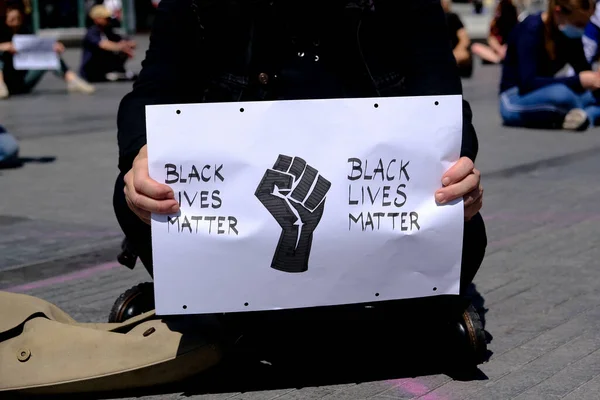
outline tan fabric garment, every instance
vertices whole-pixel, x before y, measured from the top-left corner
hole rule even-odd
[[[177,381],[198,373],[218,363],[222,355],[219,349],[202,338],[201,332],[179,332],[169,328],[169,324],[151,312],[139,316],[121,324],[79,324],[57,307],[39,298],[0,291],[0,391],[17,390],[32,393],[62,393],[113,390],[149,386]]]

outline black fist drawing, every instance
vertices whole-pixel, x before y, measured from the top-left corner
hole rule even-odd
[[[298,273],[307,271],[313,234],[322,217],[325,203],[325,197],[331,186],[330,182],[321,176],[317,170],[309,165],[300,157],[279,156],[272,169],[268,169],[257,188],[255,195],[281,226],[282,231],[277,248],[272,261],[271,267],[277,270],[292,273]]]

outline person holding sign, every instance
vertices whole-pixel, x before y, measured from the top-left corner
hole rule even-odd
[[[29,34],[23,23],[24,14],[23,5],[19,3],[11,4],[7,6],[5,21],[0,26],[0,99],[6,98],[11,94],[20,94],[30,92],[42,78],[47,71],[45,70],[26,70],[16,69],[13,60],[14,56],[18,51],[13,40],[15,34]],[[94,87],[76,75],[66,64],[60,57],[59,60],[59,69],[53,72],[65,80],[69,91],[90,94],[95,91]],[[65,49],[62,43],[56,42],[53,48],[56,53],[60,55]]]
[[[159,5],[148,51],[138,80],[131,91],[121,101],[118,114],[119,174],[115,187],[114,206],[117,218],[131,247],[152,276],[150,213],[171,214],[179,211],[179,203],[170,187],[149,177],[145,114],[145,105],[214,102],[416,96],[462,94],[461,82],[447,34],[445,14],[439,0],[342,0],[330,2],[314,1],[244,1],[162,0]],[[463,130],[461,159],[442,176],[435,197],[439,205],[463,198],[465,222],[461,283],[461,293],[465,292],[481,264],[487,243],[484,223],[480,213],[483,192],[479,172],[474,165],[478,150],[478,141],[472,122],[472,113],[468,102],[463,100]],[[171,174],[180,173],[174,165]]]

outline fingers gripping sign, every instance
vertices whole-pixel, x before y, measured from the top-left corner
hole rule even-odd
[[[313,234],[322,217],[325,204],[325,197],[331,186],[330,182],[319,174],[317,170],[309,165],[301,158],[280,155],[272,168],[266,171],[255,193],[258,199],[273,216],[282,229],[280,239],[270,267],[285,272],[303,272],[307,270]]]
[[[479,212],[483,204],[483,188],[481,184],[481,172],[475,168],[473,161],[466,157],[461,157],[453,167],[448,170],[442,179],[443,188],[437,191],[435,196],[436,200],[439,204],[445,204],[460,198],[463,198],[465,210],[464,212],[465,220],[469,221],[474,216]]]

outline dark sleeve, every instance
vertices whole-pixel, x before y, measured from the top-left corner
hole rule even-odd
[[[83,43],[84,47],[89,48],[94,48],[98,47],[101,41],[101,34],[99,30],[94,26],[88,29],[84,38]]]
[[[524,94],[552,84],[563,84],[577,92],[581,92],[584,90],[582,86],[578,75],[567,77],[557,77],[541,76],[537,74],[538,66],[540,61],[538,57],[540,50],[545,51],[543,48],[545,46],[543,36],[540,32],[534,29],[522,29],[520,34],[511,44],[516,47],[518,63],[518,80],[520,93]]]
[[[106,32],[106,35],[107,39],[113,42],[119,42],[124,39],[123,38],[123,37],[117,33],[111,28]]]
[[[462,85],[456,64],[448,37],[445,15],[439,0],[389,0],[383,1],[378,2],[384,5],[400,19],[397,26],[401,29],[397,42],[402,44],[403,57],[406,61],[405,80],[406,91],[409,96],[444,95],[463,95]],[[478,139],[472,121],[472,113],[469,103],[463,99],[463,128],[461,152],[461,157],[468,157],[475,161],[478,151]]]
[[[119,106],[117,118],[119,157],[119,168],[123,173],[130,169],[134,158],[146,143],[145,106],[157,104],[175,104],[189,102],[196,92],[195,78],[203,73],[195,67],[200,61],[197,53],[199,25],[191,12],[190,0],[162,0],[158,8],[150,37],[150,43],[138,79],[133,86],[133,90],[122,99]]]
[[[464,27],[464,25],[461,20],[458,14],[453,13],[449,13],[448,16],[448,21],[449,25],[452,29],[453,32],[457,32]]]
[[[571,51],[569,58],[569,63],[577,73],[584,71],[587,71],[592,69],[590,64],[587,60],[584,49],[582,40],[572,40],[570,45],[568,47]]]

